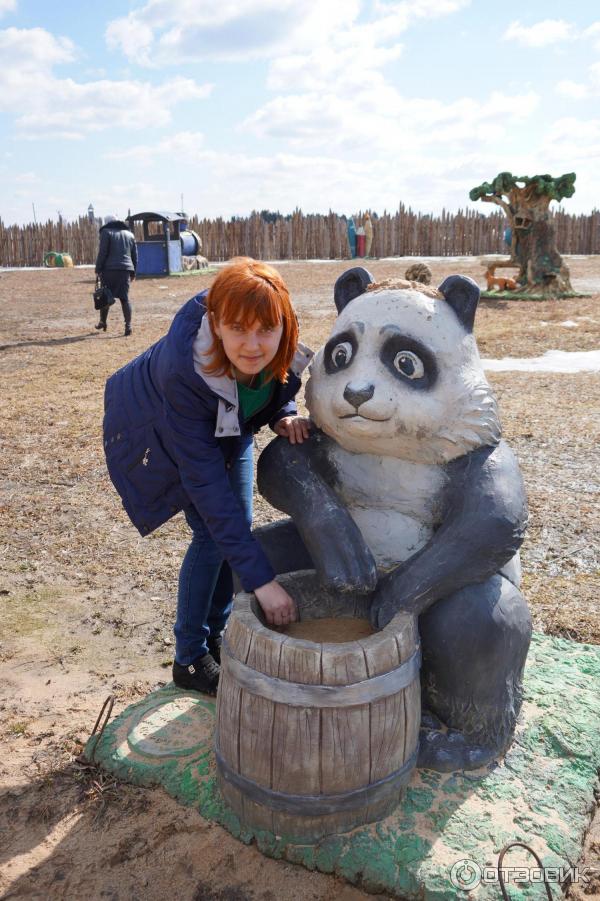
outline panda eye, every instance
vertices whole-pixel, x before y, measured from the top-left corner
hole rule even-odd
[[[411,351],[404,350],[397,353],[393,360],[393,365],[397,371],[407,378],[412,379],[419,379],[423,377],[425,371],[423,363],[419,357]]]
[[[330,353],[330,358],[334,368],[337,369],[341,369],[349,365],[353,355],[353,349],[351,343],[347,341],[344,341],[334,346]]]

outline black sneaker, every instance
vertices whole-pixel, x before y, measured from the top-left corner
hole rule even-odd
[[[209,652],[213,658],[220,667],[221,663],[221,658],[222,634],[214,637],[210,636],[207,642]]]
[[[220,668],[211,654],[207,653],[203,656],[196,658],[189,666],[183,666],[174,661],[172,673],[173,681],[177,687],[184,689],[191,689],[206,694],[216,696],[219,680]]]

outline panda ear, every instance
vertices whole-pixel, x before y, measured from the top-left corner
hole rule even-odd
[[[480,289],[473,280],[466,276],[454,275],[445,279],[438,289],[444,296],[445,300],[453,309],[467,331],[472,331],[476,311],[480,296]]]
[[[368,285],[374,282],[373,276],[363,267],[355,267],[348,270],[339,277],[336,282],[334,288],[334,300],[338,313],[341,313],[348,303],[365,292]]]

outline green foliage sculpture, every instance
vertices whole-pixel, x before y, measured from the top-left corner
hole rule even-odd
[[[568,269],[557,250],[554,229],[549,216],[549,205],[552,200],[559,201],[574,194],[575,173],[568,173],[556,178],[549,175],[515,176],[508,172],[498,173],[491,183],[485,182],[469,191],[471,200],[480,200],[497,204],[505,211],[511,232],[511,254],[509,259],[491,264],[486,273],[489,287],[493,282],[495,269],[502,267],[515,267],[519,269],[516,279],[518,294],[556,297],[573,293]],[[506,282],[503,278],[496,282]]]

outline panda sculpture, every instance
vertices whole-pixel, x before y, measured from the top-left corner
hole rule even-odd
[[[501,437],[496,401],[484,374],[472,330],[479,297],[477,284],[465,277],[451,276],[437,289],[403,280],[376,283],[366,270],[358,266],[341,275],[333,289],[338,315],[330,338],[313,359],[305,399],[315,428],[309,440],[295,446],[278,437],[260,455],[258,474],[259,491],[277,508],[292,518],[255,531],[277,572],[314,568],[323,584],[340,592],[370,593],[372,624],[381,629],[400,610],[418,615],[422,649],[423,718],[418,765],[444,771],[478,768],[502,754],[510,744],[521,702],[521,681],[531,634],[530,612],[519,589],[520,569],[518,554],[527,521],[526,498],[516,458]]]

